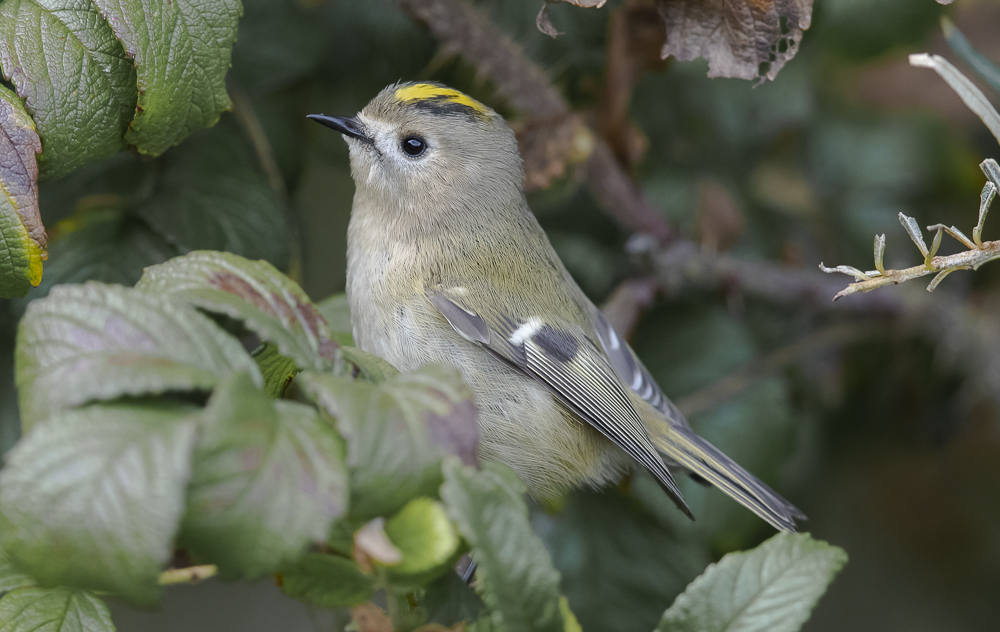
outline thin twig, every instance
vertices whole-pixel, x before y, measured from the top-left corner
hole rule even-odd
[[[218,570],[216,565],[201,565],[175,569],[170,569],[160,574],[158,583],[161,585],[169,585],[187,583],[196,583],[216,575]]]
[[[227,90],[233,103],[233,113],[253,148],[259,164],[267,179],[269,186],[281,199],[289,232],[289,247],[290,251],[288,276],[297,281],[302,281],[302,254],[301,231],[298,218],[292,210],[286,186],[269,140],[249,96],[235,81],[229,80],[227,84]]]
[[[869,292],[875,289],[889,285],[897,285],[904,282],[932,274],[949,273],[956,270],[965,269],[975,270],[984,263],[1000,257],[1000,241],[983,242],[983,247],[975,250],[969,250],[947,256],[932,257],[930,265],[923,264],[904,269],[894,270],[887,270],[883,273],[876,276],[867,275],[836,294],[834,300],[860,292]],[[825,272],[838,272],[837,268],[829,268],[821,265],[821,269]]]
[[[748,363],[739,369],[704,387],[677,400],[676,404],[685,416],[689,417],[722,403],[738,394],[760,378],[767,376],[807,356],[813,355],[830,348],[841,347],[874,334],[882,329],[878,327],[865,327],[852,322],[835,324],[811,333],[789,344],[782,346],[765,356]]]

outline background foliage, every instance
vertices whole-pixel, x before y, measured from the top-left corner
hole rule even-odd
[[[880,289],[914,307],[886,309],[875,303],[829,309],[830,293],[806,297],[780,285],[769,295],[739,281],[660,283],[658,300],[635,327],[633,344],[663,388],[690,415],[696,430],[803,508],[812,535],[848,549],[852,559],[803,629],[988,630],[999,617],[994,588],[1000,582],[998,406],[997,272],[986,266],[975,274],[954,275],[930,298],[951,311],[930,312],[920,286]],[[353,191],[342,139],[304,120],[306,113],[351,114],[397,79],[436,79],[468,92],[526,127],[525,117],[468,60],[440,52],[432,36],[389,0],[244,0],[229,73],[209,79],[205,91],[171,102],[161,96],[187,83],[184,60],[219,53],[235,33],[195,20],[220,46],[207,52],[181,46],[168,60],[158,41],[126,18],[84,42],[79,22],[90,12],[125,16],[136,2],[2,1],[0,35],[29,19],[52,20],[60,48],[41,48],[75,81],[105,81],[114,101],[54,118],[59,92],[28,94],[13,73],[0,91],[12,109],[20,93],[32,118],[10,119],[53,139],[39,156],[41,216],[49,232],[49,255],[39,287],[0,303],[0,437],[6,451],[21,433],[12,372],[15,326],[29,304],[58,284],[90,280],[133,285],[146,267],[196,249],[224,250],[269,262],[298,280],[316,302],[343,289],[346,225]],[[549,6],[549,20],[562,35],[550,39],[536,29],[537,0],[497,0],[479,5],[543,69],[574,108],[590,117],[663,217],[706,251],[811,270],[821,261],[867,266],[872,234],[888,233],[887,266],[917,264],[896,216],[900,211],[926,224],[973,225],[983,177],[975,165],[998,154],[995,140],[933,73],[906,66],[906,54],[927,51],[949,55],[937,19],[947,12],[979,51],[996,60],[1000,8],[992,1],[959,0],[947,9],[930,0],[820,0],[796,55],[769,84],[706,77],[708,62],[645,64],[625,96],[627,118],[614,116],[622,87],[611,82],[645,54],[612,55],[613,23],[625,2],[587,10],[560,4]],[[698,521],[691,524],[673,509],[650,478],[637,475],[626,489],[574,493],[561,508],[533,508],[530,517],[562,578],[561,590],[585,630],[650,630],[665,618],[680,630],[693,608],[674,598],[723,553],[755,546],[770,535],[768,528],[718,492],[681,482]],[[597,203],[571,164],[529,199],[565,263],[596,302],[605,302],[624,279],[644,279],[659,270]],[[108,601],[117,629],[329,629],[337,615],[287,599],[269,580],[250,585],[210,582],[166,589],[162,615],[149,615],[114,599]],[[220,423],[215,442],[235,441],[224,429],[241,392],[259,393],[283,368],[240,362],[234,371],[199,374],[217,389],[207,408]],[[86,620],[107,620],[109,611],[87,593],[20,588],[25,605],[49,599]],[[303,342],[301,325],[258,317],[255,332],[291,331],[280,353],[325,369],[320,348]],[[184,444],[186,409],[147,411],[174,429],[156,449]],[[195,449],[205,479],[187,491],[186,503],[211,498],[212,446]],[[60,149],[60,128],[96,119],[104,132]],[[218,546],[212,536],[218,522],[182,525],[193,549]],[[224,296],[199,296],[196,304],[241,321],[248,315]],[[456,465],[444,500],[458,507],[472,482]],[[161,35],[186,24],[195,2],[184,1],[158,25]],[[238,551],[260,534],[244,533],[230,559],[245,577],[261,575]],[[154,492],[164,513],[180,512],[177,487]],[[39,52],[0,47],[4,71]],[[84,450],[89,419],[68,419],[82,436],[68,447]],[[13,572],[0,568],[3,590],[24,585]],[[307,558],[297,574],[308,578],[323,561]],[[286,573],[286,593],[311,584]],[[742,557],[713,566],[723,580]],[[23,493],[30,498],[36,478],[25,474]],[[160,562],[151,559],[134,577],[147,576]],[[75,574],[100,571],[65,560]],[[217,3],[235,17],[236,3]]]

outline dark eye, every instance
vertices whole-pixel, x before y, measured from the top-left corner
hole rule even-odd
[[[420,156],[426,149],[426,143],[422,138],[410,136],[406,138],[402,141],[402,149],[408,156],[415,157]]]

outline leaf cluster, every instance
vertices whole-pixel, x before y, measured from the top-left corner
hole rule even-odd
[[[145,607],[159,603],[163,583],[215,574],[226,580],[249,580],[273,574],[285,594],[322,608],[358,607],[380,594],[393,630],[463,623],[476,630],[579,630],[546,547],[532,529],[523,484],[509,468],[490,462],[476,467],[476,405],[456,370],[433,365],[403,375],[382,360],[340,344],[324,316],[299,286],[269,265],[226,253],[198,251],[149,268],[134,288],[91,282],[54,288],[48,297],[31,303],[19,328],[16,371],[26,432],[0,474],[0,592],[0,624],[27,627],[74,622],[89,630],[113,630],[107,609],[96,595],[108,593]],[[743,561],[728,558],[698,581],[665,615],[660,629],[691,629],[757,604],[756,593],[783,595],[778,604],[758,605],[754,620],[802,622],[843,560],[843,552],[803,536],[779,536]],[[768,569],[721,601],[710,586],[735,582],[730,566],[750,563]],[[451,569],[467,550],[478,565],[474,592]],[[344,304],[334,299],[323,310],[332,314]],[[193,567],[175,568],[181,558]]]

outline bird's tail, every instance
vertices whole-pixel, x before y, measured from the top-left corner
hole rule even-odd
[[[684,425],[647,424],[653,444],[668,459],[715,486],[780,531],[796,532],[796,519],[807,519],[802,512],[703,438]]]

